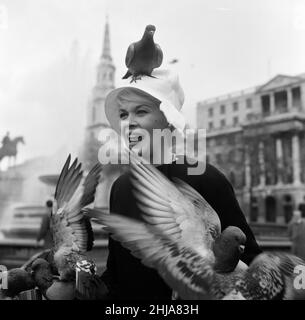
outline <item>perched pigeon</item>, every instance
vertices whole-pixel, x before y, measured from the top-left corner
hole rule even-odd
[[[31,275],[32,274],[21,268],[15,268],[6,272],[2,272],[2,285],[4,287],[0,289],[0,300],[3,300],[13,298],[21,292],[35,288],[35,282]],[[6,282],[5,284],[3,283]]]
[[[132,76],[131,82],[141,79],[141,75],[151,76],[153,69],[160,67],[162,63],[163,59],[163,53],[159,45],[155,43],[153,38],[156,28],[152,25],[147,25],[142,38],[140,41],[132,43],[128,48],[126,55],[125,62],[126,66],[128,69],[127,73],[124,75],[123,79],[126,79]]]
[[[246,236],[239,227],[229,226],[223,231],[215,241],[213,245],[213,252],[215,256],[214,270],[221,273],[228,273],[234,271],[238,264],[240,260],[240,258],[244,251],[246,240]]]
[[[48,263],[45,259],[39,258],[32,263],[31,267],[32,271],[32,275],[37,287],[39,288],[42,294],[46,297],[46,292],[51,285],[53,284],[54,280],[53,271],[52,273],[52,268],[49,262]]]
[[[76,270],[76,298],[82,300],[103,300],[108,292],[107,287],[101,279],[101,277],[96,274],[96,270],[90,270],[91,266],[85,261],[83,262],[81,261],[77,263]]]
[[[64,281],[54,280],[53,284],[48,288],[45,295],[48,300],[74,300],[76,295],[75,290],[75,282],[71,281]]]
[[[167,284],[175,290],[182,299],[245,299],[250,300],[305,299],[305,289],[295,289],[294,282],[297,274],[293,272],[297,265],[305,266],[305,262],[294,256],[282,253],[265,253],[258,256],[246,270],[235,270],[231,272],[222,262],[226,261],[232,269],[239,259],[241,246],[246,240],[243,233],[236,228],[231,227],[220,236],[219,227],[212,209],[208,205],[203,198],[198,196],[195,190],[191,193],[192,188],[181,181],[176,180],[176,187],[151,165],[142,165],[135,157],[131,157],[133,183],[138,204],[143,213],[144,222],[115,214],[101,214],[99,218],[113,238],[119,241],[147,266],[156,269]],[[226,250],[233,253],[232,259],[224,254]]]
[[[295,272],[296,267],[305,267],[305,263],[302,259],[290,254],[278,252],[263,253],[256,257],[251,264],[248,269],[233,276],[231,275],[220,278],[226,293],[222,299],[241,300],[305,300],[305,289],[295,286],[296,276],[299,274]],[[218,288],[214,286],[213,289],[216,296],[220,297]]]

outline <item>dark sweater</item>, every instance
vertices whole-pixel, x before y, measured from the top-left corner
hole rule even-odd
[[[157,167],[161,172],[170,179],[173,177],[177,177],[186,182],[199,192],[213,208],[219,216],[221,223],[222,230],[229,226],[237,226],[246,234],[247,240],[242,260],[247,264],[251,262],[255,256],[261,252],[241,210],[236,198],[232,187],[230,183],[222,173],[213,166],[208,164],[205,171],[202,175],[188,175],[187,172],[188,165],[173,163]],[[109,254],[107,262],[107,268],[102,277],[109,290],[109,299],[170,299],[172,290],[165,283],[155,270],[144,266],[139,259],[133,257],[128,250],[122,247],[120,243],[110,238],[109,241]],[[116,180],[112,187],[110,199],[110,211],[130,217],[134,218],[141,219],[141,213],[137,206],[132,191],[132,187],[129,176],[129,173],[125,173]]]

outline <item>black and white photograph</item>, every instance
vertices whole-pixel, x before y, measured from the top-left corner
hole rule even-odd
[[[0,0],[0,300],[98,300],[103,303],[105,316],[124,319],[175,316],[190,318],[203,314],[199,302],[205,300],[305,300],[305,0],[299,0],[62,0]]]

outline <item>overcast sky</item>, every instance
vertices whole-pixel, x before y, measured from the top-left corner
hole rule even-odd
[[[176,66],[185,91],[186,99],[184,110],[190,123],[194,123],[194,108],[197,101],[233,91],[250,87],[266,82],[273,76],[280,73],[292,75],[305,72],[305,2],[301,0],[215,0],[211,1],[197,0],[43,0],[0,0],[0,58],[0,138],[9,130],[12,136],[23,135],[27,145],[20,147],[20,161],[31,157],[51,153],[68,143],[71,148],[81,144],[84,133],[86,107],[95,78],[96,67],[102,48],[103,35],[106,13],[109,17],[112,55],[117,69],[115,78],[119,79],[125,72],[124,58],[128,45],[140,38],[147,24],[154,24],[157,29],[154,40],[162,47],[164,54],[164,67],[173,57],[180,60]],[[7,12],[7,26],[2,22]]]

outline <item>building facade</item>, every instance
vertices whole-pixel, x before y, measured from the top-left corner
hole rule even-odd
[[[223,171],[234,186],[238,199],[249,221],[254,222],[268,224],[286,225],[291,218],[293,210],[298,208],[299,204],[304,201],[305,190],[305,74],[295,76],[278,75],[266,83],[254,88],[204,101],[198,103],[197,110],[197,127],[207,129],[207,160]]]

